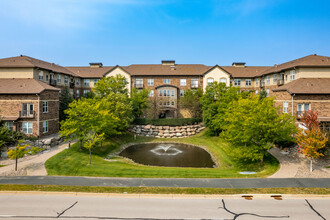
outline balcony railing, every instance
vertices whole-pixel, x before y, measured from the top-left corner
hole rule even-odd
[[[278,81],[277,79],[277,85],[280,86],[284,84],[284,80],[283,79],[279,79]]]
[[[199,87],[198,84],[191,84],[191,88],[198,88]]]
[[[135,88],[143,88],[143,83],[136,83],[135,86]]]
[[[69,84],[70,88],[74,88],[75,87],[75,83],[74,82],[70,82]]]
[[[22,118],[35,118],[35,111],[30,112],[32,111],[22,110],[24,111],[19,111],[19,117]]]
[[[57,85],[57,81],[53,79],[50,79],[49,81],[49,85],[54,86],[56,86]]]

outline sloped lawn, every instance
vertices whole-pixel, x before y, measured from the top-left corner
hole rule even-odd
[[[218,137],[210,136],[206,130],[195,136],[189,138],[175,139],[160,139],[144,137],[137,137],[136,141],[131,134],[128,134],[112,138],[104,142],[102,147],[97,147],[94,151],[92,157],[92,164],[88,165],[89,159],[89,155],[86,149],[80,149],[79,143],[74,144],[70,149],[66,149],[48,160],[45,165],[49,175],[82,176],[124,177],[139,177],[162,178],[231,178],[254,177],[264,177],[272,174],[279,169],[279,163],[273,156],[267,155],[263,164],[259,163],[249,164],[239,164],[231,159],[226,152],[229,152],[233,146],[225,142]],[[219,163],[218,168],[188,168],[166,167],[147,166],[134,163],[122,157],[115,157],[111,158],[112,162],[103,159],[108,155],[119,151],[121,146],[127,143],[156,142],[158,141],[178,142],[202,146],[208,150]],[[241,171],[256,171],[258,174],[248,175],[242,175],[238,173]]]

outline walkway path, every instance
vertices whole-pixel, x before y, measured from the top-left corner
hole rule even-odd
[[[62,144],[54,147],[49,150],[45,151],[40,154],[25,157],[18,160],[18,170],[17,172],[13,171],[15,170],[15,160],[11,160],[7,159],[7,160],[0,161],[0,165],[7,165],[3,167],[0,167],[0,176],[45,176],[48,174],[44,165],[47,160],[51,157],[55,155],[60,152],[68,146],[68,143],[64,143]]]
[[[41,185],[58,185],[91,186],[129,187],[191,187],[214,188],[268,188],[291,187],[322,187],[330,188],[330,178],[284,178],[272,179],[268,178],[222,179],[200,179],[178,178],[111,178],[89,177],[74,177],[52,176],[27,176],[23,177],[0,177],[0,184],[18,184]]]
[[[306,158],[301,154],[294,152],[288,154],[284,154],[277,148],[272,148],[269,152],[280,161],[280,168],[277,172],[267,178],[294,178],[292,177],[301,178],[330,178],[330,169],[325,167],[329,165],[329,161],[325,160],[319,160],[313,164],[313,172],[310,172],[310,160]]]

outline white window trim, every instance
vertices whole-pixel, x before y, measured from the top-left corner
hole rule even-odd
[[[27,134],[33,134],[33,122],[22,122],[22,133]],[[31,123],[31,133],[27,132],[29,131],[29,126],[27,126],[26,130],[27,128],[27,131],[26,133],[24,133],[24,124],[25,124],[29,125],[27,124]]]
[[[288,113],[289,108],[288,101],[284,101],[283,104],[283,113]],[[286,107],[285,105],[286,103]]]
[[[48,101],[43,101],[42,103],[42,107],[43,113],[48,113]],[[46,112],[44,109],[44,103],[46,103]]]
[[[42,128],[43,126],[43,133],[48,133],[49,130],[48,129],[49,126],[47,125],[49,124],[48,121],[43,121]],[[47,126],[45,127],[44,124],[45,122]],[[46,128],[46,130],[44,129]]]
[[[147,85],[150,86],[154,86],[154,79],[148,79],[147,81]]]
[[[186,86],[187,84],[187,80],[185,79],[180,79],[180,86]]]

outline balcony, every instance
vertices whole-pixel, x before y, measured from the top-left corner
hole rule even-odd
[[[74,82],[70,82],[69,85],[69,86],[71,89],[75,88],[75,83]]]
[[[29,118],[30,119],[35,118],[35,111],[30,112],[32,111],[26,111],[22,110],[24,111],[19,111],[19,118]]]
[[[135,86],[135,88],[143,88],[143,83],[136,83]]]
[[[54,86],[56,86],[57,85],[57,81],[53,79],[50,79],[49,81],[49,85]]]
[[[198,88],[199,87],[198,84],[191,84],[191,88]]]
[[[280,86],[284,84],[284,79],[281,79],[277,80],[277,85]]]

